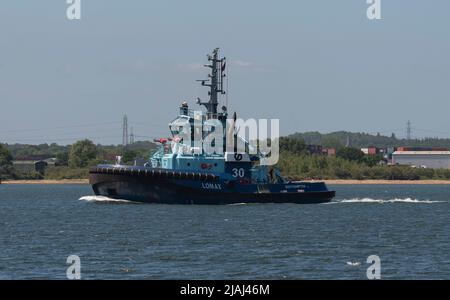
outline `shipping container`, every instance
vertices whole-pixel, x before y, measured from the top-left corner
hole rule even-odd
[[[376,155],[377,153],[377,148],[375,147],[371,147],[369,148],[368,149],[368,153],[366,154],[371,155]]]

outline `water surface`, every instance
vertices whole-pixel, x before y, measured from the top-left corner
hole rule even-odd
[[[130,204],[125,201],[110,202],[103,198],[85,197],[93,194],[88,185],[0,185],[0,279],[18,279],[39,278],[66,279],[66,258],[73,253],[81,258],[82,279],[366,279],[367,259],[368,255],[378,255],[381,260],[381,277],[387,279],[428,279],[437,278],[450,279],[450,186],[441,185],[342,185],[329,187],[338,190],[334,203],[317,205],[267,204],[212,206],[201,206]]]

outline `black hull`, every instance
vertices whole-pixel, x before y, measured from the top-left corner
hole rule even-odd
[[[139,202],[167,204],[200,204],[207,205],[247,203],[284,203],[313,204],[330,202],[335,195],[335,191],[328,191],[284,193],[235,193],[216,191],[209,191],[201,190],[179,185],[173,179],[124,175],[115,174],[90,173],[90,182],[96,195],[106,196],[111,198],[122,199]]]

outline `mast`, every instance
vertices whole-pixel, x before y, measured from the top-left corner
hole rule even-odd
[[[219,58],[219,48],[215,48],[212,53],[208,55],[208,60],[211,63],[203,66],[210,68],[211,72],[208,76],[209,79],[205,80],[197,80],[201,82],[202,86],[206,86],[210,87],[208,94],[210,98],[208,102],[202,102],[198,97],[197,103],[200,105],[204,105],[207,109],[207,115],[208,119],[212,118],[217,119],[218,117],[217,107],[219,103],[218,102],[218,98],[219,94],[225,94],[223,86],[224,78],[225,76],[226,58]]]

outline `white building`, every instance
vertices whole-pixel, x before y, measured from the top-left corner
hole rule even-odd
[[[408,165],[418,167],[438,169],[441,168],[446,169],[450,169],[450,151],[397,151],[392,154],[392,163],[400,165]]]

